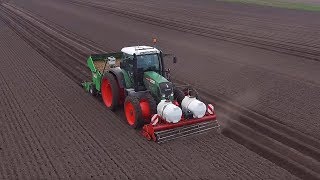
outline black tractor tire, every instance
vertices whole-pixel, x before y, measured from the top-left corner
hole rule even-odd
[[[143,98],[147,99],[148,103],[149,101],[150,109],[150,114],[151,116],[157,113],[157,104],[155,100],[151,94],[150,93],[146,93],[144,97]]]
[[[109,109],[113,111],[117,110],[117,109],[119,106],[119,97],[120,92],[119,91],[119,87],[115,77],[110,73],[106,72],[102,78],[101,87],[101,95],[104,103],[107,107]]]
[[[144,125],[144,121],[140,104],[140,98],[136,96],[127,96],[125,100],[124,106],[124,110],[126,118],[127,121],[129,125],[135,129],[139,129],[140,128]]]
[[[180,106],[181,104],[181,103],[185,96],[184,92],[180,89],[178,88],[174,88],[174,98],[179,104]]]
[[[90,84],[89,89],[89,93],[93,96],[97,96],[98,93],[96,89],[94,84]]]

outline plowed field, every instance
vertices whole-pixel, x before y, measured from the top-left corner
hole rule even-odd
[[[319,132],[319,75],[320,60],[318,28],[320,24],[315,18],[320,16],[316,13],[295,11],[226,3],[213,1],[171,1],[165,2],[137,0],[128,2],[122,1],[46,1],[32,0],[28,2],[17,0],[9,3],[3,2],[0,7],[0,54],[2,58],[0,65],[0,179],[59,179],[63,178],[82,179],[92,178],[141,179],[199,179],[203,178],[240,179],[316,179],[320,177],[320,144],[318,136]],[[115,113],[106,109],[100,99],[92,97],[79,86],[80,80],[89,80],[91,75],[86,66],[86,57],[92,53],[115,51],[126,45],[149,44],[153,36],[159,36],[159,47],[168,52],[175,53],[179,59],[177,65],[168,64],[172,70],[174,80],[183,83],[191,83],[197,87],[202,98],[216,103],[223,130],[222,134],[211,132],[174,141],[160,145],[146,140],[139,133],[128,126],[125,121],[121,110]]]

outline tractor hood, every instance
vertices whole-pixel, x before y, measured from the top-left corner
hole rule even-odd
[[[144,83],[146,88],[151,91],[152,95],[156,97],[157,97],[158,100],[164,99],[164,98],[168,99],[172,96],[173,90],[173,86],[171,82],[170,82],[164,77],[156,72],[152,71],[146,71],[148,72],[144,72]],[[159,96],[160,94],[160,98]]]

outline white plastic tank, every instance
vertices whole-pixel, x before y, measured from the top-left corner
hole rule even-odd
[[[206,111],[206,106],[205,104],[194,97],[190,96],[185,96],[185,97],[182,101],[181,106],[183,111],[186,112],[189,110],[193,115],[194,118],[201,118],[205,115]]]
[[[172,102],[164,100],[161,100],[159,104],[157,106],[157,114],[159,115],[168,122],[172,123],[176,123],[180,121],[182,114],[182,110],[177,106],[172,103]]]

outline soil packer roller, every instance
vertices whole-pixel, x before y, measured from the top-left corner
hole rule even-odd
[[[92,81],[82,83],[83,87],[94,96],[101,95],[101,96],[106,107],[113,111],[123,105],[126,118],[129,125],[136,129],[142,129],[142,134],[149,140],[153,140],[157,142],[163,142],[192,134],[196,134],[205,132],[211,129],[219,128],[214,108],[211,104],[206,105],[198,99],[198,95],[195,89],[189,86],[180,86],[170,81],[170,70],[164,67],[163,53],[154,47],[146,46],[135,46],[131,47],[123,47],[120,53],[94,54],[87,59],[88,66],[92,72]],[[174,56],[173,63],[178,62]]]

